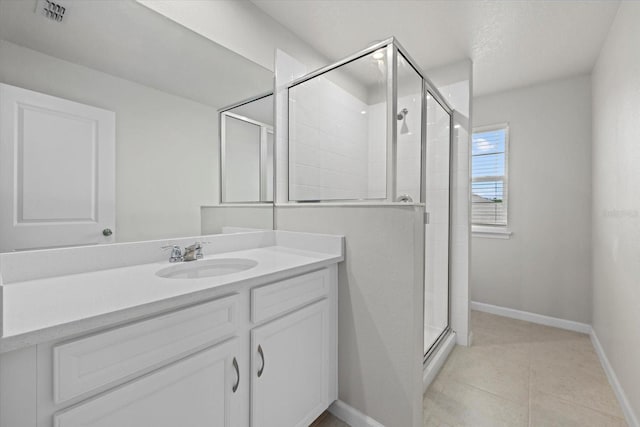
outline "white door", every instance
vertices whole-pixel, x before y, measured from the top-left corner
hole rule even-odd
[[[19,250],[115,242],[115,113],[90,106],[0,83],[0,252]]]
[[[255,329],[251,333],[252,352],[251,391],[251,426],[256,427],[306,427],[329,406],[329,368],[330,364],[329,343],[329,305],[326,299]]]
[[[54,415],[54,427],[238,427],[239,411],[248,409],[242,406],[234,391],[239,378],[234,361],[239,348],[238,338],[197,353],[183,360],[74,407]]]

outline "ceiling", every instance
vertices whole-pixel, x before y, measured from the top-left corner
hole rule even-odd
[[[366,47],[374,41],[395,36],[422,67],[428,70],[470,57],[474,63],[474,95],[481,95],[591,71],[619,6],[618,0],[561,0],[555,1],[533,0],[526,1],[468,0],[368,0],[250,0],[258,7],[278,21],[326,57],[335,60]]]
[[[229,110],[228,111],[237,114],[273,127],[274,125],[274,117],[273,108],[274,102],[273,95],[270,95],[242,105]]]
[[[67,9],[62,23],[53,22],[34,12],[36,0],[0,0],[0,39],[55,57],[218,108],[225,106],[270,90],[273,83],[272,72],[241,56],[197,34],[132,0],[113,1],[107,0],[60,0]]]

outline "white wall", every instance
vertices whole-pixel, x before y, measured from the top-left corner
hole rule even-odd
[[[275,208],[278,229],[345,235],[345,262],[339,264],[339,399],[386,426],[422,427],[422,314],[423,216],[424,208],[414,205],[334,206],[326,205],[280,205]]]
[[[200,206],[218,202],[218,146],[217,113],[214,108],[156,90],[88,68],[54,58],[4,41],[0,41],[0,81],[9,84],[110,110],[116,112],[116,226],[119,241],[131,241],[200,234]]]
[[[223,233],[224,227],[236,227],[254,229],[262,229],[269,230],[273,229],[273,205],[256,203],[254,204],[240,204],[226,205],[204,206],[201,209],[201,225],[202,229],[201,234],[206,235]]]
[[[261,168],[261,145],[262,127],[230,116],[223,116],[224,123],[223,127],[224,131],[224,180],[223,201],[228,202],[247,202],[260,200]]]
[[[580,76],[474,98],[474,127],[509,122],[508,192],[509,196],[508,224],[513,234],[509,240],[474,237],[473,241],[471,267],[471,300],[579,322],[590,323],[591,293],[590,263],[591,219],[591,89],[589,76]]]
[[[629,403],[628,421],[635,417],[635,426],[640,425],[640,202],[640,28],[640,2],[622,2],[593,73],[593,242],[592,261],[593,283],[593,328],[626,395]]]
[[[247,0],[219,0],[213,1],[191,0],[137,0],[137,1],[221,45],[245,57],[270,70],[275,70],[275,53],[277,49],[286,51],[308,66],[310,70],[327,64],[327,60],[283,26]]]

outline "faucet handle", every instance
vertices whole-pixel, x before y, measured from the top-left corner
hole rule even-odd
[[[171,250],[169,262],[176,262],[181,261],[183,260],[183,256],[181,248],[177,245],[168,245],[166,246],[162,246],[161,249],[165,250],[169,249]]]
[[[201,259],[204,257],[203,250],[202,246],[206,244],[210,244],[212,242],[204,241],[196,241],[193,246],[195,247],[196,255],[196,259]]]
[[[201,259],[204,257],[204,253],[202,251],[202,245],[207,245],[212,242],[195,242],[193,245],[195,246],[196,252],[196,259]]]

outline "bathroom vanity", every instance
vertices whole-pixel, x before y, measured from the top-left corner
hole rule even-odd
[[[0,427],[110,427],[243,426],[268,427],[307,426],[337,398],[337,263],[343,260],[343,237],[272,231],[197,237],[206,242],[203,259],[191,262],[171,263],[159,247],[168,244],[188,247],[195,238],[20,253],[0,254],[0,271],[2,275],[2,336],[0,340]]]

